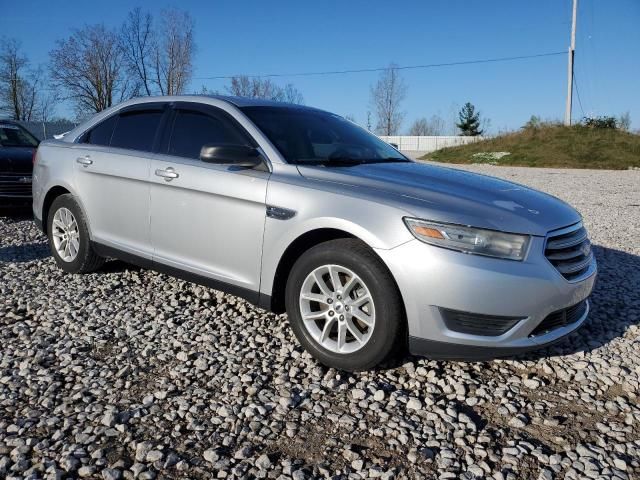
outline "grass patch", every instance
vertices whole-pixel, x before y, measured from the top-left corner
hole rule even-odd
[[[603,169],[621,170],[633,167],[640,168],[640,136],[619,130],[591,128],[580,125],[569,127],[553,125],[527,128],[522,130],[471,144],[447,148],[430,153],[420,158],[427,160],[459,164],[484,163],[509,166]]]

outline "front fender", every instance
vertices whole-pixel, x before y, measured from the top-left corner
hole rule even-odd
[[[287,220],[266,217],[265,225],[260,291],[268,296],[272,294],[276,272],[281,259],[287,248],[303,235],[316,230],[325,229],[339,230],[359,239],[372,248],[384,250],[396,247],[413,239],[401,218],[409,213],[394,205],[385,204],[370,198],[353,195],[338,186],[331,189],[317,189],[300,182],[280,182],[272,177],[267,194],[267,205],[285,208],[295,211],[295,215]]]

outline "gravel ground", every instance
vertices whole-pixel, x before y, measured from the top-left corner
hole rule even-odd
[[[25,215],[0,216],[0,477],[25,478],[294,478],[479,478],[512,479],[535,478],[640,478],[640,289],[640,172],[579,171],[473,166],[467,168],[528,184],[564,198],[582,211],[596,248],[600,271],[588,324],[560,345],[520,358],[478,363],[440,362],[407,356],[374,371],[350,375],[320,366],[300,348],[290,332],[286,317],[263,313],[241,299],[111,260],[99,273],[82,276],[64,275],[54,266],[43,237]]]

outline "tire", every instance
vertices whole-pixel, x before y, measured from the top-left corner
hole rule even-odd
[[[391,274],[381,260],[368,246],[356,239],[337,239],[322,243],[306,251],[295,263],[288,278],[285,296],[286,308],[292,329],[301,345],[316,359],[327,366],[347,371],[355,371],[371,369],[389,357],[396,347],[406,340],[406,323],[401,296]],[[338,285],[338,293],[345,293],[344,299],[335,292],[334,283]],[[345,325],[347,329],[341,343],[339,332],[344,331]],[[328,297],[321,302],[315,300],[318,295]],[[331,279],[338,273],[336,282]],[[352,330],[357,330],[358,340]],[[350,288],[349,283],[352,278],[354,282]],[[324,282],[324,293],[320,282]],[[356,306],[364,300],[364,305]]]
[[[71,194],[64,194],[55,198],[49,210],[47,217],[47,234],[51,251],[57,265],[67,273],[88,273],[96,270],[103,265],[104,259],[96,254],[92,248],[86,219],[78,203]],[[69,248],[69,255],[63,258],[67,251],[59,252],[62,246]],[[61,235],[66,234],[67,242],[61,241]],[[59,223],[62,218],[62,225]]]

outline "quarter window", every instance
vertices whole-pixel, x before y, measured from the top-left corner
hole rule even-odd
[[[162,115],[162,111],[134,111],[121,113],[111,139],[110,146],[119,148],[144,151],[151,151],[155,137]]]
[[[209,144],[225,144],[246,145],[250,143],[245,134],[222,114],[212,113],[211,114],[193,110],[177,110],[169,143],[168,154],[182,157],[198,159],[203,146]]]
[[[118,117],[117,115],[113,115],[100,123],[88,132],[83,139],[82,143],[97,145],[109,146],[115,125]]]

